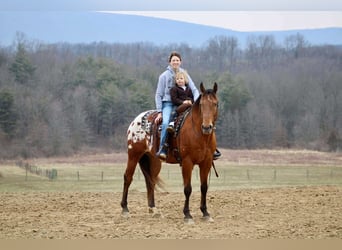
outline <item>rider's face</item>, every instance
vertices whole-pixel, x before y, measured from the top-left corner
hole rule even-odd
[[[181,62],[180,58],[176,57],[178,56],[173,56],[170,61],[170,66],[174,69],[172,70],[178,71],[179,68],[181,64]]]

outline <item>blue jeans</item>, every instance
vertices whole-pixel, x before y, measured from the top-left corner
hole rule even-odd
[[[161,149],[164,144],[166,140],[167,134],[168,133],[167,130],[166,130],[169,124],[172,111],[174,106],[171,101],[164,101],[162,104],[162,128],[161,133],[160,144],[159,149]]]

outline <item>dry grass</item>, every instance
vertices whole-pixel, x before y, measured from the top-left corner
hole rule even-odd
[[[289,165],[293,164],[300,165],[337,165],[342,166],[342,153],[332,153],[315,151],[303,150],[288,150],[284,149],[278,150],[273,150],[261,149],[259,150],[222,150],[223,156],[221,161],[232,163],[250,164],[254,164],[261,165],[259,164],[276,165]]]
[[[264,164],[285,165],[291,164],[306,165],[337,165],[342,166],[342,152],[330,153],[332,152],[324,152],[305,150],[279,149],[279,150],[260,149],[256,150],[240,150],[220,149],[222,156],[217,162],[228,164],[232,164],[236,163],[243,164],[255,164],[260,165]],[[29,162],[39,165],[47,164],[48,165],[58,163],[56,164],[66,163],[82,165],[87,165],[96,163],[103,164],[107,164],[111,165],[117,163],[125,164],[127,160],[127,152],[102,153],[97,151],[95,152],[90,152],[77,154],[71,157],[61,157],[39,158],[28,159]],[[13,162],[13,161],[0,161],[0,165]]]
[[[221,150],[223,156],[215,162],[219,175],[217,179],[212,171],[210,178],[210,189],[214,190],[271,187],[307,185],[342,185],[342,153],[329,153],[301,150]],[[123,152],[108,154],[104,153],[88,154],[81,154],[70,157],[63,157],[32,159],[26,160],[31,164],[43,169],[55,169],[59,172],[57,179],[52,181],[45,177],[27,173],[22,169],[15,166],[15,161],[1,162],[0,167],[0,191],[84,191],[100,191],[121,192],[127,154]],[[182,180],[180,168],[177,164],[163,164],[161,176],[166,185],[166,191],[182,192]],[[138,167],[130,190],[145,191],[145,182]],[[199,185],[198,168],[195,168],[193,174],[193,184],[195,191]]]

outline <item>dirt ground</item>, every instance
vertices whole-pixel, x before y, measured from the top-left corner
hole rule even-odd
[[[190,208],[196,224],[189,225],[184,223],[182,210],[184,202],[184,193],[156,191],[156,204],[163,217],[153,218],[148,212],[146,196],[145,192],[130,190],[128,199],[131,217],[125,219],[121,215],[121,193],[109,192],[38,192],[12,193],[0,192],[0,239],[145,239],[342,239],[342,186],[313,186],[258,189],[246,189],[219,191],[213,191],[209,188],[207,200],[208,210],[215,222],[208,222],[201,221],[202,214],[199,209],[200,199],[200,192],[193,192],[190,201]],[[322,164],[338,166],[342,166],[342,153],[331,154],[310,151],[232,150],[222,150],[223,156],[218,161],[234,163],[239,162],[253,164],[267,163],[284,164]],[[85,163],[93,162],[112,163],[126,161],[126,153],[98,153],[64,158],[34,159],[40,164],[47,162],[64,163],[62,162]]]
[[[109,239],[113,238],[124,239],[309,239],[342,239],[342,187],[325,186],[323,187],[308,187],[214,191],[208,193],[208,209],[215,222],[202,222],[199,207],[200,192],[193,192],[190,205],[195,224],[189,225],[184,223],[182,211],[184,198],[182,193],[170,193],[156,192],[156,198],[157,206],[162,214],[161,218],[153,218],[148,212],[145,193],[133,192],[129,193],[129,207],[131,211],[131,218],[122,218],[120,204],[121,193],[92,193],[82,192],[74,193],[70,192],[54,193],[35,192],[23,193],[0,193],[0,239]]]

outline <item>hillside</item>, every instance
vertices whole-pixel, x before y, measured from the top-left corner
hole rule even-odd
[[[246,40],[250,35],[272,34],[279,43],[283,42],[284,38],[292,34],[300,33],[313,45],[321,45],[323,44],[342,45],[342,29],[338,28],[305,30],[297,30],[278,32],[239,32],[231,30],[164,19],[131,15],[113,14],[93,12],[87,12],[47,11],[43,12],[35,11],[2,11],[0,14],[0,29],[2,34],[0,38],[0,45],[8,46],[14,41],[16,32],[23,32],[30,39],[34,39],[48,43],[64,42],[73,43],[81,43],[104,42],[112,43],[116,42],[121,43],[148,42],[158,45],[166,45],[172,43],[185,43],[193,47],[198,47],[204,45],[210,38],[221,35],[228,36],[232,36],[237,38],[241,47],[245,46]]]

